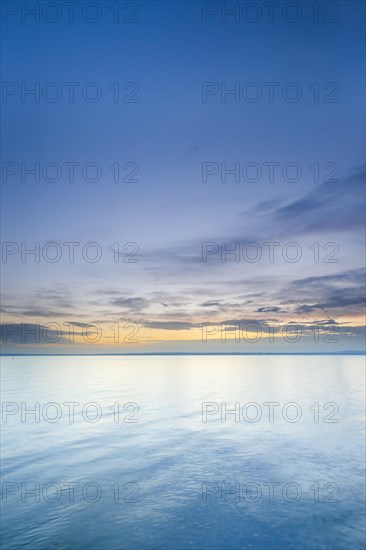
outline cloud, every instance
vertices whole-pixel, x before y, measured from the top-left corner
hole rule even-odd
[[[115,306],[124,310],[139,312],[143,310],[144,308],[148,306],[149,302],[145,298],[139,297],[133,297],[129,298],[123,297],[113,299],[110,303]]]
[[[222,311],[226,311],[229,309],[235,309],[239,308],[243,306],[243,302],[228,302],[213,300],[209,300],[200,304],[200,307],[215,307],[220,308],[218,309]]]
[[[263,240],[265,231],[270,227],[272,238],[281,239],[289,234],[299,236],[314,233],[322,234],[327,232],[348,233],[363,228],[365,223],[365,165],[356,168],[341,177],[337,181],[322,182],[317,184],[307,193],[295,200],[287,201],[284,196],[278,196],[266,201],[262,201],[240,214],[238,219],[245,220],[252,231],[257,227],[257,235],[248,240],[255,242]]]
[[[365,286],[365,279],[366,273],[364,267],[355,269],[339,272],[335,274],[319,276],[314,276],[295,280],[290,284],[303,289],[305,287],[319,288],[319,285],[324,286],[331,284],[336,285],[340,284],[357,285]]]
[[[253,207],[246,211],[240,214],[241,217],[245,217],[249,214],[254,214],[267,212],[272,211],[277,209],[285,203],[286,197],[282,195],[266,201],[262,201],[258,203]]]
[[[221,306],[222,304],[222,302],[218,301],[214,301],[210,300],[212,301],[207,301],[200,304],[201,307],[208,307]]]
[[[273,213],[273,221],[287,228],[291,228],[292,234],[305,234],[313,232],[326,232],[330,231],[347,232],[363,227],[365,223],[365,166],[355,170],[350,174],[333,183],[320,183],[303,197],[279,208]]]
[[[69,289],[67,288],[63,284],[59,284],[51,289],[43,287],[36,289],[35,294],[35,298],[39,301],[51,301],[53,307],[56,306],[59,308],[74,309],[75,307],[72,301],[72,296]]]
[[[20,344],[27,345],[33,344],[42,345],[49,345],[57,342],[58,344],[63,343],[69,343],[69,340],[63,334],[62,330],[55,330],[38,323],[0,323],[0,340],[3,345],[11,344],[22,345]]]
[[[310,305],[303,305],[297,308],[296,312],[301,314],[306,313],[310,313],[316,310],[325,310],[337,308],[344,308],[348,306],[364,306],[365,302],[365,294],[358,295],[358,294],[346,296],[339,296],[338,292],[329,296],[327,301],[322,303],[317,303]]]
[[[365,269],[361,268],[342,272],[337,274],[314,277],[310,277],[293,281],[288,288],[288,295],[295,298],[298,305],[296,309],[296,313],[301,314],[308,314],[318,310],[336,309],[341,313],[347,312],[355,314],[363,312],[365,303]],[[299,296],[300,296],[303,303],[299,304]]]
[[[46,307],[40,306],[36,308],[32,308],[32,306],[27,307],[29,308],[24,309],[20,306],[3,306],[1,309],[2,312],[18,317],[26,317],[49,318],[60,318],[65,315],[65,311],[59,310],[53,310]],[[67,315],[72,315],[69,311]]]
[[[267,312],[272,313],[276,313],[283,312],[283,309],[279,307],[275,306],[277,307],[262,307],[257,309],[256,312],[263,313]]]
[[[189,322],[168,321],[164,322],[157,321],[155,322],[144,322],[143,325],[147,328],[157,329],[170,330],[189,330],[192,328],[198,326]]]
[[[88,323],[75,322],[69,321],[67,321],[64,323],[70,325],[75,326],[80,328],[84,328],[88,327],[93,326],[95,325]]]
[[[49,289],[44,287],[36,288],[31,298],[27,297],[21,301],[21,305],[14,305],[15,300],[10,297],[7,299],[14,303],[11,305],[6,305],[2,306],[1,311],[10,315],[18,317],[56,318],[61,318],[66,315],[74,315],[75,307],[72,301],[72,296],[69,290],[64,288],[64,285],[56,285],[55,288]]]

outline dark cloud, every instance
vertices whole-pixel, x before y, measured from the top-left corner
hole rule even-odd
[[[281,322],[277,319],[267,319],[265,320],[257,318],[239,318],[235,319],[228,319],[224,321],[222,321],[225,325],[234,327],[236,325],[240,325],[240,326],[244,325],[253,324],[259,324],[268,325],[269,321],[270,322],[276,323]]]
[[[62,285],[57,285],[50,289],[44,287],[36,288],[30,299],[29,297],[28,297],[22,301],[22,305],[2,305],[2,312],[19,317],[58,318],[65,316],[65,314],[74,315],[75,306],[72,303],[70,291]]]
[[[297,303],[296,313],[301,314],[308,314],[318,310],[337,310],[341,313],[345,312],[354,314],[363,313],[365,302],[365,270],[363,268],[347,271],[336,274],[316,277],[310,277],[293,281],[286,290],[292,299],[294,294],[296,298],[292,300],[292,303]],[[301,298],[302,303],[299,304]]]
[[[349,270],[341,272],[335,274],[320,276],[315,276],[299,279],[294,280],[290,285],[301,288],[308,287],[318,288],[321,286],[332,284],[341,284],[345,283],[355,285],[364,285],[365,281],[366,273],[365,268],[359,268],[357,269]]]
[[[35,308],[31,307],[24,309],[19,306],[5,306],[0,310],[4,313],[10,314],[17,317],[26,317],[49,318],[59,318],[65,315],[65,311],[48,309],[47,307],[42,307],[42,306]],[[72,314],[68,312],[68,316]]]
[[[75,309],[71,292],[65,285],[61,284],[51,288],[41,287],[35,290],[34,294],[31,299],[37,303],[37,309],[45,309],[46,312],[48,307],[51,310],[65,310],[69,311]],[[55,316],[59,315],[58,311]],[[51,314],[44,316],[52,316]],[[66,313],[59,313],[63,315]],[[33,309],[32,307],[27,309]]]
[[[282,195],[266,201],[259,202],[253,207],[247,211],[241,213],[240,216],[243,217],[247,216],[250,213],[254,214],[268,212],[277,209],[285,203],[285,197],[286,196]]]
[[[70,343],[62,329],[58,330],[52,329],[44,325],[36,323],[0,323],[0,340],[3,345],[11,344],[24,345],[30,344],[45,345],[49,345],[55,343]]]
[[[222,325],[224,332],[232,332],[236,330],[246,330],[256,332],[257,329],[269,334],[269,328],[271,334],[275,335],[282,334],[285,329],[287,334],[297,333],[301,330],[301,334],[314,336],[314,330],[318,333],[332,338],[336,338],[340,341],[341,336],[365,337],[365,326],[352,325],[348,323],[339,323],[333,319],[325,319],[319,320],[313,319],[306,322],[304,321],[300,322],[295,319],[284,322],[277,319],[266,320],[260,319],[231,319],[217,323],[203,323],[212,327],[216,326],[217,330],[216,337],[220,337]]]
[[[216,300],[209,300],[199,304],[200,307],[209,308],[213,307],[218,308],[214,311],[228,312],[227,311],[240,309],[247,305],[251,304],[253,300],[239,301],[235,301],[227,302]]]
[[[310,313],[316,309],[316,307],[307,305],[303,305],[299,307],[298,307],[296,311],[300,314],[306,314]]]
[[[148,306],[149,302],[145,298],[139,297],[134,297],[128,298],[124,297],[120,297],[114,299],[110,302],[112,305],[120,308],[124,310],[134,311],[139,312]]]
[[[310,305],[303,305],[297,308],[296,312],[300,314],[306,313],[304,314],[310,313],[316,310],[321,310],[336,309],[344,308],[350,306],[365,306],[365,294],[358,295],[354,290],[344,289],[343,291],[348,293],[348,296],[340,296],[337,292],[329,296],[327,301],[321,303],[317,303]]]
[[[88,327],[93,326],[93,324],[87,323],[76,322],[68,321],[67,321],[64,323],[70,325],[75,326],[80,328],[84,328]]]
[[[33,309],[19,310],[17,313],[18,315],[28,317],[37,317],[58,318],[65,314],[61,311],[48,310],[47,308],[37,308]]]
[[[208,307],[221,306],[222,304],[222,302],[218,301],[207,301],[200,304],[201,307]]]
[[[168,321],[164,322],[157,321],[155,322],[147,322],[143,323],[146,328],[158,329],[169,330],[188,330],[198,325],[196,325],[189,322]]]
[[[275,306],[277,307],[262,307],[257,309],[256,311],[260,313],[278,313],[283,312],[283,309],[279,307]]]
[[[335,231],[340,232],[349,231],[363,227],[365,223],[365,167],[363,166],[347,176],[340,178],[338,182],[330,183],[320,183],[305,196],[277,209],[274,214],[274,222],[291,229],[293,234],[304,234],[312,232],[322,232]]]

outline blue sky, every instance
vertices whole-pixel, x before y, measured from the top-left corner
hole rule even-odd
[[[6,16],[2,40],[2,210],[2,241],[20,250],[3,258],[2,321],[5,325],[71,323],[78,328],[98,322],[104,335],[94,346],[78,335],[72,346],[63,335],[57,343],[21,341],[20,330],[8,332],[3,352],[16,352],[245,351],[334,351],[363,348],[365,151],[364,126],[364,3],[338,2],[337,23],[325,23],[326,9],[321,5],[321,21],[316,23],[308,1],[296,2],[303,15],[292,24],[279,11],[271,24],[261,1],[262,17],[257,23],[248,23],[244,17],[221,19],[222,2],[211,3],[217,12],[202,22],[202,10],[209,9],[200,2],[156,2],[120,3],[123,15],[136,7],[136,23],[114,22],[108,2],[99,3],[102,18],[93,24],[84,20],[77,9],[73,24],[62,6],[60,21],[54,23],[28,15],[21,22],[21,12]],[[297,323],[304,333],[292,347],[280,335],[269,348],[263,337],[254,345],[231,339],[236,322],[242,327],[254,320],[264,327],[273,326],[276,337],[286,323]],[[112,342],[110,325],[121,322],[138,326],[138,343]],[[339,342],[314,342],[313,322],[328,326],[341,325]],[[103,256],[95,263],[83,259],[81,249],[89,242],[95,242]],[[41,256],[48,242],[58,243],[63,255],[54,264]],[[81,92],[91,81],[102,94],[98,102],[86,101]],[[81,170],[90,162],[101,171],[98,181],[86,181]],[[247,243],[255,243],[263,255],[257,263],[245,259]],[[29,254],[22,262],[21,243],[31,249],[39,242],[41,254],[38,264]],[[38,81],[41,91],[38,103],[31,94],[22,98],[21,89],[35,87]],[[231,255],[221,257],[221,246],[239,250],[239,262]],[[212,325],[212,336],[203,344],[201,323]],[[23,170],[40,163],[40,182]],[[74,263],[70,263],[65,242],[76,242]],[[75,101],[69,102],[66,82],[75,82]],[[202,101],[206,81],[218,91]],[[298,102],[285,101],[283,93],[291,93],[302,93]],[[52,102],[43,98],[56,90],[61,90],[60,101]],[[221,89],[231,90],[237,86],[241,96],[221,96]],[[276,242],[274,260],[269,262],[267,242]],[[221,343],[218,325],[225,322],[227,343]],[[117,264],[111,246],[118,241],[122,253]],[[202,243],[210,243],[212,253],[203,262]],[[302,257],[296,262],[284,259],[283,253],[296,254],[299,249]],[[120,182],[113,181],[112,165],[120,164]],[[256,103],[246,100],[255,89],[263,94]],[[52,182],[54,164],[62,168],[58,181]],[[224,175],[225,166],[229,170],[239,166],[239,176]],[[274,101],[268,101],[269,83],[274,83]],[[69,176],[70,163],[76,163],[74,182]],[[117,81],[120,87],[120,101],[114,102]],[[274,181],[269,181],[269,163],[273,163]],[[208,164],[215,174],[201,177]],[[49,172],[41,172],[48,163],[54,163]],[[133,181],[121,181],[134,171]],[[336,181],[323,181],[334,172]],[[93,166],[87,178],[93,179]]]

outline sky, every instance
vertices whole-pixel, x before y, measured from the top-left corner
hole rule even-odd
[[[355,351],[364,349],[365,249],[365,169],[364,98],[365,4],[360,1],[272,3],[273,13],[265,2],[77,2],[72,15],[64,2],[6,2],[2,4],[2,150],[2,353],[37,353],[282,352],[286,353]]]

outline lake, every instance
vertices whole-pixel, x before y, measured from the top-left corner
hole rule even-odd
[[[359,356],[188,356],[104,356],[2,357],[2,542],[4,550],[24,548],[81,550],[147,549],[360,550],[365,547],[365,433],[364,417],[365,357]]]

